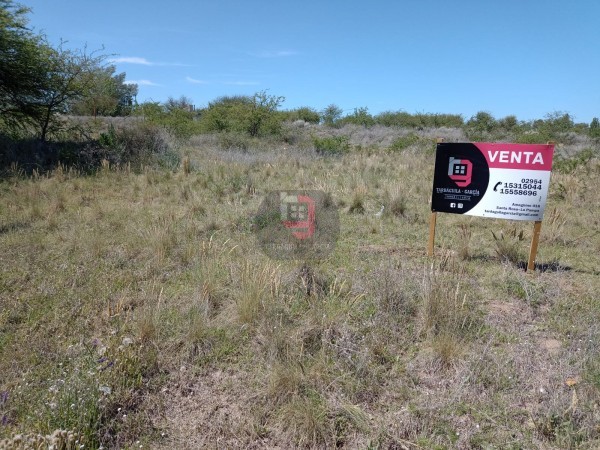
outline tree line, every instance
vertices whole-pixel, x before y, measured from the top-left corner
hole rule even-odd
[[[583,132],[600,139],[600,121],[595,117],[590,124],[576,123],[568,113],[558,112],[548,114],[544,120],[520,121],[513,115],[498,119],[483,110],[468,119],[459,114],[419,113],[412,114],[404,111],[387,111],[374,115],[365,107],[359,107],[346,114],[339,106],[332,104],[320,111],[305,106],[291,110],[280,110],[285,98],[263,91],[250,95],[222,96],[208,103],[206,107],[195,109],[191,100],[184,96],[178,99],[170,98],[165,102],[145,102],[139,105],[136,101],[138,86],[127,82],[125,73],[117,73],[115,66],[108,63],[108,56],[98,51],[68,49],[62,44],[53,47],[43,34],[34,32],[27,27],[30,10],[10,0],[0,0],[0,133],[16,138],[34,133],[43,143],[69,126],[63,115],[94,116],[124,116],[133,114],[143,117],[146,122],[163,127],[178,138],[203,133],[237,133],[253,137],[273,136],[281,133],[283,123],[296,121],[333,127],[356,125],[367,127],[376,125],[418,129],[443,127],[464,128],[468,137],[474,140],[489,138],[502,131],[519,135],[525,140],[554,138],[558,133]]]

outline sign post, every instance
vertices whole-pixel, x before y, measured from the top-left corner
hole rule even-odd
[[[437,212],[432,210],[430,217],[429,237],[428,246],[428,256],[434,256],[435,238],[436,223],[437,217]],[[436,142],[439,144],[443,142],[443,138],[437,138]]]
[[[541,230],[541,226],[542,222],[540,221],[535,221],[534,226],[533,235],[531,244],[530,249],[527,267],[527,271],[534,270],[535,266],[535,258],[537,253],[537,249],[539,241],[539,238]]]
[[[534,266],[544,210],[547,198],[554,148],[554,144],[472,143],[437,143],[432,200],[432,214],[428,250],[429,255],[433,254],[435,231],[435,214],[439,212],[535,222],[534,231],[528,262],[528,270],[532,270]]]
[[[430,221],[429,233],[428,252],[428,256],[433,256],[434,252],[435,238],[435,233],[436,225],[437,213],[434,211],[431,212]]]

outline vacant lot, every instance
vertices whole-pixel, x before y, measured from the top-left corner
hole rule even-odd
[[[535,273],[526,273],[519,267],[527,254],[533,224],[439,215],[436,257],[426,258],[435,137],[464,140],[459,129],[408,131],[352,127],[327,132],[346,137],[341,155],[317,155],[313,144],[326,138],[323,128],[291,129],[290,143],[243,151],[218,149],[216,136],[195,137],[181,149],[184,163],[176,170],[133,170],[105,165],[97,174],[85,176],[61,167],[44,176],[25,177],[17,172],[0,182],[0,438],[41,440],[59,429],[72,432],[53,439],[76,447],[243,448],[337,447],[394,449],[437,448],[600,448],[600,194],[598,187],[600,161],[592,156],[580,158],[582,143],[558,144],[559,159],[553,172]],[[253,233],[253,217],[266,193],[280,189],[316,189],[330,193],[339,210],[341,230],[335,251],[324,261],[273,261],[261,252]]]

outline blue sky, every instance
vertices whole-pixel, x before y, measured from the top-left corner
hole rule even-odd
[[[307,105],[319,110],[333,103],[350,113],[356,107],[367,107],[372,114],[388,110],[396,111],[463,114],[466,119],[478,111],[488,111],[498,118],[514,113],[521,121],[542,118],[549,112],[562,111],[572,114],[576,121],[587,122],[600,114],[600,1],[596,0],[396,0],[363,1],[345,0],[165,0],[20,0],[22,4],[31,7],[30,26],[45,33],[53,44],[65,39],[70,47],[105,48],[105,53],[113,55],[117,69],[139,85],[138,101],[166,99],[186,95],[199,107],[222,95],[249,94],[264,90],[285,97],[284,110]]]

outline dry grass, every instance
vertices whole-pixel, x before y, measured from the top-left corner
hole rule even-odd
[[[275,142],[263,142],[261,149],[218,151],[215,137],[194,137],[179,169],[134,171],[107,164],[96,175],[84,176],[61,166],[53,173],[25,178],[17,169],[0,184],[0,440],[20,433],[46,437],[57,429],[72,430],[90,447],[116,447],[196,448],[597,448],[600,443],[600,366],[598,362],[600,265],[599,195],[594,182],[600,172],[600,163],[594,159],[574,172],[554,173],[537,262],[549,270],[527,274],[515,264],[525,257],[531,232],[530,225],[448,215],[439,216],[436,259],[425,257],[432,169],[432,146],[435,138],[462,139],[460,130],[420,130],[417,143],[404,149],[401,160],[385,149],[408,131],[348,127],[331,131],[309,126],[295,132],[285,149]],[[336,250],[325,260],[275,263],[263,255],[252,231],[252,218],[267,191],[285,188],[327,190],[340,210],[341,231]],[[347,155],[329,158],[317,157],[310,147],[311,136],[346,133],[354,150]],[[382,204],[387,212],[376,218]]]

